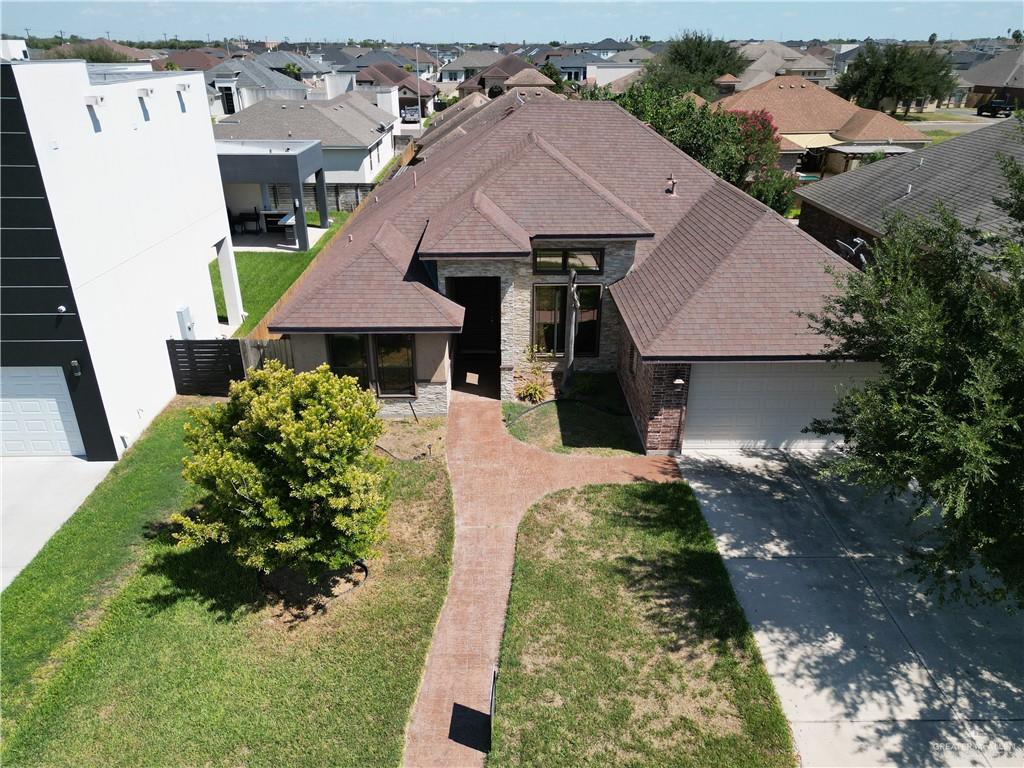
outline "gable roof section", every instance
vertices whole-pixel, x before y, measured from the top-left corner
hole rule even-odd
[[[989,60],[979,63],[962,73],[964,78],[969,83],[985,87],[1004,88],[1024,88],[1024,48],[1019,48],[1006,51]]]
[[[883,143],[890,141],[897,142],[913,142],[928,143],[930,138],[905,123],[899,121],[879,111],[860,108],[841,128],[833,133],[834,137],[846,141],[876,142]]]
[[[324,147],[370,147],[382,139],[383,132],[379,125],[391,126],[395,120],[393,116],[371,103],[359,93],[350,92],[329,101],[289,101],[265,99],[222,120],[213,127],[217,139],[244,139],[283,140],[292,139],[319,140]]]
[[[235,59],[222,62],[207,70],[205,78],[208,84],[213,85],[215,78],[233,78],[237,72],[238,80],[238,86],[242,88],[262,88],[278,90],[299,90],[304,92],[308,89],[300,82],[267,67],[255,61],[240,59]]]
[[[463,70],[467,68],[480,69],[491,65],[503,57],[501,54],[488,50],[478,50],[474,51],[468,51],[442,67],[442,71],[456,71]]]
[[[550,236],[589,238],[616,237],[653,238],[654,232],[641,216],[541,137],[531,131],[509,156],[489,172],[426,227],[419,254],[427,256],[454,255],[469,253],[514,253],[525,256],[531,252],[530,238]],[[548,202],[538,199],[533,187],[537,180],[542,180],[547,194],[558,199],[559,205],[574,212],[568,219],[552,215]]]
[[[509,77],[505,82],[506,87],[525,86],[537,86],[548,87],[554,85],[553,81],[538,70],[532,67],[526,67]]]
[[[905,155],[890,158],[796,189],[796,195],[812,204],[875,235],[881,235],[885,226],[885,218],[899,212],[913,217],[929,215],[937,203],[942,202],[967,226],[977,226],[984,232],[999,232],[1011,224],[1007,214],[994,203],[993,198],[1005,195],[1006,185],[999,162],[999,154],[1011,155],[1024,164],[1024,149],[1014,121],[1009,120],[979,129]]]
[[[612,286],[612,293],[641,355],[656,358],[686,357],[691,359],[742,357],[783,358],[820,355],[822,341],[807,329],[807,322],[796,313],[798,309],[820,308],[822,297],[832,290],[832,279],[825,271],[826,263],[838,268],[835,261],[816,242],[755,201],[723,182],[706,189],[689,211],[664,238],[645,263]],[[711,332],[694,332],[701,327]]]
[[[596,43],[591,44],[587,46],[587,50],[604,50],[621,51],[630,50],[632,46],[615,40],[607,36],[606,38]]]
[[[290,298],[270,321],[272,332],[331,329],[349,331],[403,328],[436,329],[452,305],[436,292],[417,253],[452,238],[466,245],[466,256],[497,243],[509,253],[521,253],[531,228],[568,237],[576,215],[616,217],[638,228],[644,223],[654,237],[637,237],[635,265],[627,277],[611,286],[611,295],[642,355],[655,358],[806,357],[821,355],[822,339],[810,333],[796,311],[817,311],[833,283],[822,267],[827,263],[841,271],[853,267],[770,210],[717,177],[612,102],[568,101],[543,89],[516,89],[470,112],[447,141],[432,146],[428,155],[381,185],[345,231],[322,251]],[[570,179],[569,193],[587,196],[570,218],[551,204],[561,198],[563,178]],[[386,222],[402,235],[382,253],[377,234]],[[666,176],[677,179],[675,194],[666,192]],[[478,247],[471,237],[481,231],[488,242]]]
[[[716,103],[724,109],[750,111],[764,110],[770,113],[780,133],[830,133],[839,129],[860,109],[852,103],[801,77],[795,75],[774,77],[764,83],[729,96]]]
[[[280,70],[292,64],[298,66],[304,76],[329,73],[333,71],[331,67],[314,61],[305,56],[289,51],[269,51],[256,57],[257,62],[273,70]]]
[[[356,82],[377,85],[395,85],[414,92],[418,89],[421,97],[427,97],[435,95],[438,90],[437,85],[424,80],[392,63],[383,60],[362,69],[357,73]]]

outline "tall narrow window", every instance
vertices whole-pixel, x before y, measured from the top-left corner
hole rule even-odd
[[[542,355],[560,356],[565,353],[566,324],[568,320],[567,304],[568,290],[566,286],[536,285],[534,289],[534,344]],[[582,285],[576,287],[580,305],[577,313],[574,352],[576,357],[591,357],[597,355],[599,349],[601,285]]]
[[[359,382],[360,387],[365,388],[369,387],[369,373],[367,347],[365,337],[348,334],[334,335],[328,337],[329,353],[329,362],[332,372],[340,376],[351,376],[356,378]]]
[[[376,366],[379,394],[384,395],[415,395],[415,390],[413,345],[414,339],[413,334],[375,335]]]

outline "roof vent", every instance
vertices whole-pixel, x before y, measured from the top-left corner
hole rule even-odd
[[[802,88],[806,88],[806,85],[807,84],[803,83],[799,86]]]
[[[674,177],[674,172],[667,179],[668,183],[665,192],[675,197],[676,193],[676,187],[677,181]]]
[[[283,104],[281,105],[281,109],[286,109],[287,107],[287,105]]]
[[[299,108],[299,109],[303,109],[305,108],[304,105],[300,105]]]

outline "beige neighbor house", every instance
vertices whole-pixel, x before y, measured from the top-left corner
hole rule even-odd
[[[829,441],[800,432],[814,416],[827,416],[840,388],[874,374],[870,364],[824,362],[822,341],[797,312],[817,310],[834,285],[826,267],[841,271],[853,268],[771,210],[714,175],[612,102],[566,100],[543,87],[518,88],[481,105],[456,111],[421,137],[416,160],[379,188],[346,229],[321,254],[269,320],[269,331],[289,337],[297,370],[327,363],[339,374],[352,374],[379,396],[385,415],[445,414],[453,389],[510,400],[531,367],[531,348],[555,378],[565,373],[569,348],[575,352],[575,371],[616,373],[643,444],[651,452],[675,451],[682,447],[813,446]]]
[[[927,145],[930,141],[928,136],[884,113],[859,107],[822,87],[798,76],[779,76],[747,90],[741,91],[715,102],[717,107],[731,111],[766,111],[771,115],[781,138],[782,166],[789,170],[798,170],[806,174],[835,175],[857,167],[862,157],[878,153],[887,156],[906,153]]]

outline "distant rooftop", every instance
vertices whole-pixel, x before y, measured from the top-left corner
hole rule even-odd
[[[217,139],[215,143],[216,152],[220,155],[260,155],[283,154],[297,154],[315,147],[321,143],[317,140],[299,140],[287,141],[265,140],[223,140]]]

